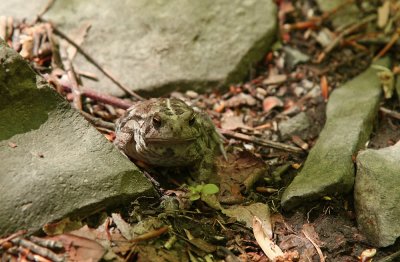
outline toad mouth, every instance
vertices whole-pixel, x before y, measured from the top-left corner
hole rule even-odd
[[[191,137],[189,138],[147,138],[146,137],[145,142],[151,144],[157,143],[162,144],[184,144],[189,143],[194,141],[199,137]]]

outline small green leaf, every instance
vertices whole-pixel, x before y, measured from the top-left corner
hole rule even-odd
[[[200,193],[202,191],[203,187],[202,183],[201,185],[196,185],[195,190],[195,191]]]
[[[204,194],[210,194],[208,195],[214,194],[219,192],[219,189],[217,185],[213,184],[207,184],[205,185],[204,185],[201,192]]]
[[[198,193],[193,193],[195,194],[191,194],[189,198],[190,201],[195,201],[199,199],[200,199],[200,194]]]

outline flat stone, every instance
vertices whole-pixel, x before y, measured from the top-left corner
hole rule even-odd
[[[293,117],[287,120],[280,122],[278,126],[282,139],[286,139],[292,137],[290,136],[296,135],[300,136],[303,140],[307,138],[307,134],[306,130],[310,127],[311,123],[309,118],[305,112],[300,112],[300,113]]]
[[[0,235],[11,233],[20,229],[37,230],[46,223],[60,219],[64,217],[77,215],[81,217],[101,209],[129,203],[133,199],[141,195],[151,196],[155,194],[152,186],[139,170],[77,112],[70,108],[69,104],[38,76],[16,52],[7,47],[4,41],[0,40],[0,190]]]
[[[150,1],[146,0],[118,1],[94,0],[90,1],[72,0],[58,0],[44,17],[57,23],[68,35],[82,24],[89,21],[93,25],[82,47],[123,83],[136,91],[155,96],[178,90],[186,90],[203,91],[207,89],[223,87],[230,83],[241,81],[248,73],[250,67],[264,56],[274,41],[277,24],[277,16],[276,4],[271,0],[225,0],[215,1],[211,0],[193,1],[168,0]],[[75,60],[77,69],[94,73],[101,79],[98,83],[84,78],[84,85],[116,95],[124,94],[117,87],[83,57],[79,54]],[[13,0],[21,3],[21,8],[26,4],[23,0]]]
[[[327,120],[317,142],[310,152],[302,169],[285,191],[280,202],[285,209],[290,209],[304,202],[315,200],[327,195],[333,195],[350,192],[353,187],[354,179],[354,164],[351,157],[366,144],[373,127],[373,122],[377,114],[380,99],[382,91],[380,86],[380,82],[374,68],[370,68],[352,80],[346,83],[332,92],[327,107]],[[389,60],[381,60],[379,64],[388,66]]]
[[[359,153],[357,157],[357,172],[355,182],[354,195],[357,218],[357,222],[360,230],[365,235],[372,245],[382,247],[392,245],[400,235],[400,190],[400,145],[399,141],[396,145],[389,147],[377,150],[368,149]]]

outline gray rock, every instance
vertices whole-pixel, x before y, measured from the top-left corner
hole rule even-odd
[[[310,120],[306,113],[305,112],[301,112],[295,116],[284,121],[280,122],[278,127],[281,135],[282,139],[287,139],[294,135],[299,135],[302,139],[306,139],[307,136],[306,131],[310,126],[311,125]]]
[[[25,0],[8,0],[6,1],[0,1],[0,15],[3,16],[11,16],[18,19],[22,19],[26,18],[31,21],[41,12],[44,7],[49,1],[47,0],[23,1]]]
[[[15,52],[6,46],[5,42],[0,39],[0,193],[0,235],[10,233],[20,229],[37,230],[44,224],[64,217],[78,215],[82,217],[94,211],[117,205],[128,204],[130,200],[143,195],[151,196],[155,194],[152,186],[139,170],[94,128],[74,110],[38,76],[33,72],[25,61]]]
[[[395,145],[387,148],[376,150],[370,149],[360,152],[357,157],[357,173],[355,181],[354,195],[357,220],[360,230],[374,246],[384,247],[393,244],[400,235],[400,173],[400,142]]]
[[[282,196],[281,203],[284,208],[290,209],[304,202],[317,199],[323,196],[347,193],[352,189],[354,181],[354,165],[351,157],[360,149],[361,149],[369,138],[377,112],[382,90],[381,92],[380,82],[374,68],[370,68],[355,78],[332,92],[327,107],[327,121],[316,143],[309,154],[303,168],[286,190]],[[381,60],[379,64],[388,66],[389,60]]]
[[[297,64],[306,62],[310,60],[310,56],[309,56],[306,54],[297,49],[293,48],[289,46],[286,46],[282,48],[285,54],[285,62],[289,68],[294,68]]]
[[[151,95],[158,95],[177,90],[192,90],[197,91],[224,86],[230,83],[240,81],[248,74],[250,66],[262,58],[274,41],[277,24],[275,3],[271,0],[225,0],[215,1],[211,0],[193,1],[168,0],[154,1],[143,0],[129,1],[120,1],[94,0],[90,1],[72,0],[58,0],[44,17],[55,21],[65,32],[70,32],[86,21],[92,21],[92,27],[82,47],[115,75],[122,82],[134,90],[142,90]],[[76,59],[77,69],[94,72],[100,79],[99,83],[84,79],[84,85],[117,95],[124,94],[79,54]]]

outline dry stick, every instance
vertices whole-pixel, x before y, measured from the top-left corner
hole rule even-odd
[[[316,250],[320,258],[320,262],[325,262],[325,258],[320,248],[311,238],[304,229],[303,231],[302,229],[302,232],[308,240],[309,240]]]
[[[380,107],[379,110],[380,111],[385,114],[393,118],[400,120],[400,113],[383,107]]]
[[[21,230],[19,231],[15,232],[17,233],[12,234],[9,236],[5,238],[1,239],[0,240],[0,246],[4,243],[9,241],[15,238],[25,234],[26,233],[28,232],[25,230]]]
[[[100,102],[124,109],[128,109],[133,104],[122,99],[109,95],[105,94],[89,88],[84,87],[82,88],[81,89],[81,95],[92,99],[96,101],[100,101]],[[72,92],[71,87],[62,85],[63,90],[67,92]]]
[[[115,130],[115,124],[110,122],[105,121],[99,118],[97,118],[86,112],[82,111],[80,111],[81,115],[85,117],[85,119],[95,126],[105,128],[109,130]]]
[[[128,94],[134,97],[139,100],[144,100],[144,98],[132,91],[121,83],[114,77],[112,76],[110,72],[101,67],[99,63],[85,51],[77,44],[65,34],[53,25],[53,29],[54,33],[58,35],[64,39],[76,48],[78,51],[80,53],[90,62],[115,84]],[[42,22],[49,22],[39,16],[38,20]]]
[[[169,227],[167,226],[165,226],[160,228],[149,232],[141,235],[129,241],[133,243],[134,243],[151,239],[159,236],[163,234],[169,230]]]
[[[397,29],[396,31],[390,40],[386,45],[373,59],[373,61],[375,61],[386,54],[389,49],[396,43],[400,36],[400,29]]]
[[[82,100],[81,93],[80,89],[74,69],[71,61],[69,60],[68,60],[64,63],[64,67],[67,73],[69,79],[71,83],[71,89],[73,96],[73,103],[75,108],[79,110],[82,110]]]
[[[377,261],[378,262],[388,262],[395,261],[396,258],[400,257],[400,249],[399,251],[395,251],[397,252],[391,254],[391,255],[385,257]]]
[[[219,130],[223,135],[241,140],[248,142],[250,142],[263,146],[271,147],[277,149],[294,153],[299,154],[301,154],[306,153],[300,148],[273,141],[264,139],[262,139],[244,134],[231,131],[227,130],[219,129]]]
[[[38,18],[44,15],[53,5],[55,1],[56,0],[49,0],[42,10],[41,10],[37,16],[38,17],[37,19],[38,21]]]
[[[365,18],[359,22],[349,27],[339,34],[323,51],[319,56],[317,62],[319,63],[324,59],[326,55],[334,49],[345,36],[353,32],[366,23],[367,23],[374,20],[377,16],[374,14]]]
[[[16,245],[19,245],[28,249],[39,255],[50,259],[53,261],[60,262],[64,261],[64,258],[60,256],[48,249],[42,247],[32,242],[25,239],[17,238],[16,238],[12,240],[12,243]]]

